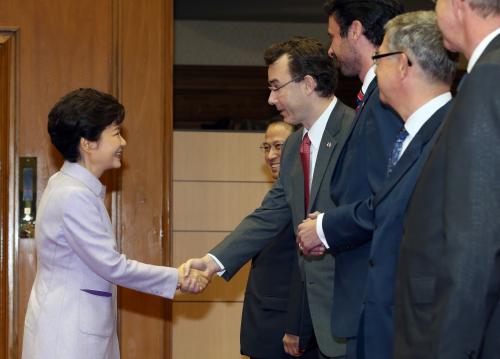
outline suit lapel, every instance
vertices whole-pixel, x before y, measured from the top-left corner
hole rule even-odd
[[[373,94],[377,86],[376,78],[374,78],[368,87],[365,95],[359,109],[356,114],[353,121],[348,133],[344,138],[344,140],[340,145],[342,149],[344,146],[348,141],[353,132],[356,127],[357,123],[363,112],[366,104],[368,100]]]
[[[309,204],[309,210],[312,208],[315,201],[326,170],[330,164],[330,160],[335,148],[338,144],[336,139],[336,136],[340,130],[341,125],[344,114],[344,109],[341,102],[339,100],[331,114],[322,137],[317,156],[310,193]]]
[[[375,206],[382,200],[413,166],[420,157],[425,146],[434,138],[437,133],[438,128],[442,125],[442,121],[451,101],[450,101],[433,114],[430,118],[419,131],[395,166],[393,172],[385,182],[385,184],[375,196],[374,205]]]

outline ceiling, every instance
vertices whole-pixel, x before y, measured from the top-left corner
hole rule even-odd
[[[325,0],[256,0],[246,1],[224,0],[174,0],[174,7],[175,19],[182,20],[206,20],[223,21],[288,22],[326,22],[323,6]],[[401,0],[407,11],[411,11],[425,9],[432,9],[434,5],[432,0]]]

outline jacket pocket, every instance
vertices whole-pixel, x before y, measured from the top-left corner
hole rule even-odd
[[[431,304],[434,302],[435,294],[435,289],[436,279],[433,277],[425,277],[421,278],[410,278],[410,287],[412,302],[416,304]]]
[[[289,309],[287,308],[288,304],[288,300],[286,299],[275,297],[262,297],[260,301],[261,307],[264,310],[268,310],[281,311],[285,312]]]
[[[115,321],[114,314],[114,300],[111,292],[88,289],[81,289],[79,296],[79,327],[81,332],[92,335],[104,337],[108,337],[113,334]]]

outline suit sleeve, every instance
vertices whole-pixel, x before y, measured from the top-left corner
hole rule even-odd
[[[436,320],[440,325],[440,335],[435,339],[441,343],[439,357],[456,358],[464,353],[473,351],[477,353],[493,312],[498,305],[500,289],[500,157],[498,151],[500,147],[500,97],[498,96],[500,72],[500,65],[482,64],[475,68],[462,87],[460,97],[467,101],[456,101],[454,110],[449,118],[451,122],[446,154],[444,206],[444,247],[442,264],[443,268],[437,284],[439,294],[436,305]],[[456,353],[450,355],[450,348]]]
[[[323,230],[329,246],[331,250],[335,253],[353,249],[371,240],[374,227],[373,198],[371,197],[365,200],[342,206],[326,211],[323,217]]]
[[[92,195],[83,190],[74,190],[66,197],[63,216],[63,230],[68,243],[71,248],[86,265],[100,277],[112,283],[144,292],[169,298],[173,298],[177,287],[178,275],[177,269],[147,264],[128,259],[122,254],[116,251],[116,240],[110,232],[108,224],[104,223],[96,200],[92,198]]]
[[[209,253],[215,256],[225,267],[224,279],[229,280],[233,277],[244,264],[262,250],[265,246],[276,238],[285,228],[291,221],[292,217],[290,208],[286,199],[285,193],[280,179],[278,179],[263,200],[261,206],[248,216],[237,226],[235,230],[216,246]]]
[[[298,264],[294,266],[293,265],[290,277],[290,289],[288,306],[287,311],[287,320],[285,326],[285,333],[295,335],[299,337],[299,347],[302,349],[307,349],[314,335],[314,331],[312,325],[312,321],[307,303],[305,284],[301,278]]]

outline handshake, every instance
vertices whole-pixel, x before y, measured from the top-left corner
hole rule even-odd
[[[201,258],[194,258],[190,259],[178,267],[179,276],[178,283],[178,288],[183,292],[196,294],[202,292],[208,285],[213,275],[222,269],[219,266],[208,254]]]

